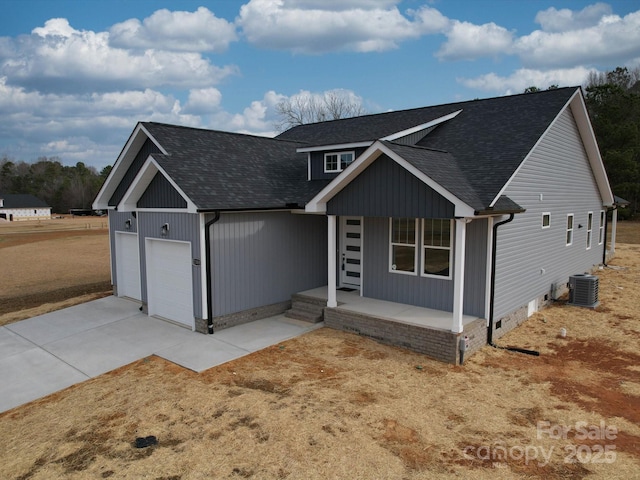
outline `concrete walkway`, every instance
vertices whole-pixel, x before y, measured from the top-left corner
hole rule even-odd
[[[289,319],[281,315],[222,330],[212,335],[203,335],[139,312],[139,303],[111,296],[90,302],[0,327],[0,413],[7,410],[50,394],[153,354],[197,372],[202,371],[323,326]]]

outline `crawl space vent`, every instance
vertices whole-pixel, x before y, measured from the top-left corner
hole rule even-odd
[[[598,295],[599,281],[598,276],[587,274],[577,274],[569,277],[569,304],[572,305],[590,308],[596,308],[599,304]]]

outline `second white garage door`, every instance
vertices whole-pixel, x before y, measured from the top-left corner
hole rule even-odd
[[[121,297],[128,297],[137,300],[141,300],[140,262],[139,258],[138,235],[134,233],[122,232],[115,232],[116,276],[117,294]]]
[[[146,238],[146,254],[148,311],[150,315],[155,315],[181,324],[193,329],[194,324],[192,283],[191,246],[190,242],[181,242],[152,239]]]

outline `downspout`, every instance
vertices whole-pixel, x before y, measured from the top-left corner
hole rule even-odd
[[[512,212],[508,219],[498,222],[493,225],[492,247],[491,270],[490,290],[489,323],[487,337],[487,344],[493,347],[532,355],[538,356],[540,352],[513,347],[502,347],[493,343],[494,308],[495,296],[496,271],[497,245],[497,228],[514,220],[514,215]]]
[[[603,251],[603,258],[602,263],[604,267],[607,267],[606,254],[607,256],[607,238],[608,220],[608,216],[609,212],[614,211],[616,207],[615,206],[611,208],[607,208],[605,211],[604,222],[604,228]]]
[[[211,259],[210,236],[210,227],[220,219],[220,211],[215,211],[213,219],[205,223],[205,259],[206,263],[205,267],[206,275],[206,286],[207,308],[207,334],[214,334],[213,325],[213,316],[212,293],[212,270]]]

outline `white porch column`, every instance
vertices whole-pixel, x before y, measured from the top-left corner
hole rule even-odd
[[[463,311],[464,289],[465,261],[466,239],[466,229],[467,219],[456,219],[455,224],[454,277],[454,287],[453,314],[451,331],[455,333],[461,333],[463,330]]]
[[[336,286],[336,275],[337,277],[336,264],[337,260],[336,255],[337,224],[335,215],[328,215],[328,292],[327,307],[333,308],[337,307]]]
[[[612,212],[612,226],[611,230],[610,251],[610,258],[613,258],[615,253],[616,234],[617,226],[617,208],[614,208]],[[606,249],[606,244],[605,246],[605,251]]]

